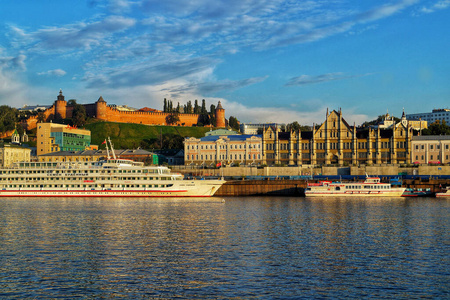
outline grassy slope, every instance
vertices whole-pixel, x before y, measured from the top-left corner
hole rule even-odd
[[[110,137],[116,148],[136,148],[142,146],[142,141],[146,141],[148,145],[154,143],[160,139],[160,135],[173,135],[185,137],[203,137],[206,132],[211,129],[204,127],[189,127],[167,126],[152,126],[137,124],[102,122],[97,122],[95,123],[88,124],[84,127],[91,131],[91,143],[95,145],[101,145],[105,138]]]

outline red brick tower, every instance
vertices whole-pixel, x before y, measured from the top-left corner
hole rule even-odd
[[[57,99],[55,102],[55,118],[57,119],[62,118],[60,119],[65,119],[66,117],[66,111],[67,103],[65,100],[65,98],[62,93],[62,92],[61,88],[58,97],[57,95]]]
[[[107,120],[107,104],[102,97],[101,95],[100,97],[96,103],[96,118],[99,119],[103,120]]]
[[[226,127],[225,116],[225,109],[221,106],[221,102],[219,101],[215,111],[216,125],[216,127],[220,128],[224,128]]]

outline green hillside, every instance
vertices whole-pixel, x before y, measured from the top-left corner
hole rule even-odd
[[[97,122],[85,125],[85,128],[91,131],[91,143],[95,145],[101,145],[105,138],[110,137],[116,149],[123,149],[127,148],[132,149],[139,147],[146,149],[160,149],[162,144],[162,149],[179,149],[183,148],[182,140],[186,137],[203,137],[210,129],[206,127],[189,127],[167,126],[153,126],[137,124],[102,122]]]

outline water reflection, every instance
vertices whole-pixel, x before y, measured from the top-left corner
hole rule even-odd
[[[24,298],[59,297],[71,298],[77,296],[100,297],[119,297],[204,298],[299,297],[358,297],[391,298],[448,297],[449,201],[430,199],[317,199],[265,197],[261,198],[227,198],[224,203],[221,198],[197,199],[74,199],[0,199],[0,297]]]

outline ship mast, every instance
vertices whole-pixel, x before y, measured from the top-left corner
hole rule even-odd
[[[110,145],[112,154],[114,159],[115,160],[116,160],[116,156],[114,150],[113,145],[110,139],[110,137],[108,137],[108,141]],[[108,154],[108,158],[109,160],[109,156]]]
[[[110,160],[109,150],[108,148],[108,144],[105,139],[106,145],[105,143],[107,154],[107,160]]]

